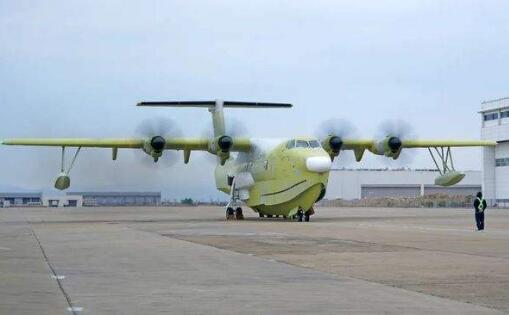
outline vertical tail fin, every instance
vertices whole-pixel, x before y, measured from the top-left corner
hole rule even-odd
[[[218,137],[224,135],[225,135],[225,127],[224,112],[223,110],[224,106],[224,102],[220,100],[216,100],[214,105],[213,107],[209,107],[209,112],[211,112],[212,116],[214,135],[214,137]]]

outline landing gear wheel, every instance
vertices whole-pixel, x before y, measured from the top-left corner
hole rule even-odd
[[[260,218],[264,218],[264,215],[261,213],[259,213],[259,216]]]
[[[303,220],[303,218],[304,214],[302,210],[299,210],[297,213],[298,222],[302,222]]]
[[[310,214],[308,211],[305,215],[305,222],[309,222],[310,220]]]
[[[270,214],[266,216],[269,218],[272,218],[274,216]]]
[[[238,220],[244,220],[244,218],[242,208],[238,207],[237,209],[236,207],[235,214],[235,218]]]
[[[233,208],[229,207],[228,207],[226,211],[226,220],[234,220],[235,218],[235,212]]]

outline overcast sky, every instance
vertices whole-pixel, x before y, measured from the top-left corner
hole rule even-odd
[[[138,123],[150,117],[168,117],[177,121],[184,134],[201,135],[210,125],[209,113],[205,110],[136,108],[135,103],[141,100],[202,100],[220,98],[231,100],[292,102],[295,106],[292,110],[229,110],[226,115],[244,122],[251,135],[259,137],[313,134],[323,120],[342,117],[357,126],[359,136],[374,136],[379,124],[388,119],[403,119],[413,126],[414,132],[419,138],[441,138],[478,139],[480,134],[480,101],[509,95],[507,76],[509,72],[509,1],[188,1],[0,1],[0,137],[133,137]],[[167,198],[193,197],[201,199],[218,198],[213,182],[213,166],[199,154],[193,155],[191,164],[186,166],[181,161],[171,168],[145,168],[132,152],[120,151],[118,162],[112,162],[109,150],[85,150],[78,160],[74,173],[72,189],[161,190]],[[50,190],[59,167],[59,149],[4,148],[0,148],[0,187]],[[463,169],[480,169],[480,149],[456,149],[456,166]],[[428,167],[432,165],[426,155],[418,153],[409,166]],[[385,166],[379,159],[368,157],[361,167]]]

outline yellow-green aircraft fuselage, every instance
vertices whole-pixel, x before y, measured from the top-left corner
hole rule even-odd
[[[239,153],[237,159],[230,159],[223,165],[217,165],[215,173],[216,184],[218,189],[228,194],[232,194],[232,186],[239,190],[239,198],[248,206],[263,216],[277,216],[290,217],[298,214],[300,209],[306,215],[313,209],[313,205],[325,196],[332,161],[329,155],[321,146],[318,140],[313,138],[297,138],[284,141],[280,141],[265,151],[255,144],[255,153]],[[263,147],[270,146],[270,141],[259,140]],[[229,178],[236,182],[228,182]]]

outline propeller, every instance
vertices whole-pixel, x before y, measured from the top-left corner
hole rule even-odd
[[[162,154],[160,157],[154,157],[144,152],[142,153],[136,151],[136,156],[142,164],[148,167],[153,167],[158,166],[169,167],[175,164],[178,159],[178,154],[176,151],[164,150],[167,138],[178,137],[182,134],[173,120],[166,118],[159,117],[155,118],[147,119],[141,122],[136,129],[136,135],[145,139],[150,139],[149,145],[149,149]]]
[[[316,133],[320,140],[322,140],[330,136],[334,136],[330,138],[330,147],[334,149],[340,150],[343,144],[343,139],[350,138],[357,138],[358,131],[354,124],[345,119],[335,118],[324,121],[320,125]],[[350,166],[355,163],[355,158],[353,152],[349,151],[342,151],[338,157],[334,159],[333,168],[342,168]]]
[[[219,140],[219,146],[223,152],[227,152],[233,145],[233,139],[237,137],[246,137],[248,134],[248,130],[243,122],[237,119],[229,117],[225,117],[225,134]],[[202,132],[202,137],[211,139],[215,138],[213,128],[211,125],[210,127]],[[208,153],[203,156],[206,161],[216,165],[218,158],[215,156]]]
[[[352,123],[347,120],[343,119],[330,119],[321,123],[318,129],[317,135],[321,138],[324,138],[328,136],[333,135],[342,138],[351,138],[355,137],[357,133],[357,129]]]
[[[386,137],[390,137],[388,143],[389,148],[394,152],[397,152],[401,147],[404,141],[410,139],[416,139],[416,134],[412,125],[402,120],[386,120],[380,124],[375,135],[375,139],[385,139]],[[412,150],[403,150],[397,160],[389,159],[383,159],[383,162],[389,166],[394,166],[400,167],[410,165],[414,159],[414,155]]]
[[[229,117],[228,117],[226,118],[225,119],[225,135],[233,138],[236,137],[244,137],[248,135],[248,131],[243,122],[237,119]],[[202,132],[202,136],[208,138],[214,138],[214,132],[212,126],[209,126],[211,127],[207,129]]]

